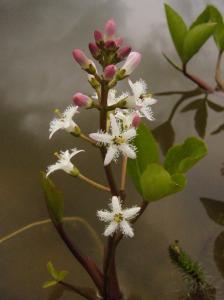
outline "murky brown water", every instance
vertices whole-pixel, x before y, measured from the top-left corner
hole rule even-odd
[[[52,154],[55,150],[64,149],[72,147],[85,148],[88,154],[80,155],[77,164],[83,172],[102,182],[104,177],[99,154],[93,149],[63,133],[58,133],[52,141],[48,142],[48,124],[52,117],[54,108],[63,108],[71,103],[71,96],[76,90],[90,91],[85,75],[72,60],[71,51],[76,47],[86,49],[93,30],[97,27],[102,27],[107,18],[114,17],[117,21],[120,32],[133,47],[143,53],[143,62],[132,79],[144,78],[149,84],[153,92],[192,90],[196,87],[170,67],[161,54],[162,50],[172,57],[177,58],[166,26],[162,0],[125,0],[121,1],[73,0],[56,1],[50,0],[16,0],[0,0],[0,33],[1,39],[0,54],[1,77],[0,84],[1,108],[0,112],[1,150],[1,164],[0,175],[1,185],[0,236],[3,236],[31,222],[47,218],[43,197],[39,181],[39,171],[55,160]],[[183,192],[151,205],[135,228],[136,237],[132,240],[126,239],[121,243],[118,252],[119,276],[126,294],[142,295],[142,299],[175,300],[184,288],[180,275],[170,263],[167,250],[168,245],[176,239],[180,240],[183,247],[194,259],[200,260],[210,280],[217,287],[217,300],[224,299],[223,230],[223,226],[212,221],[207,214],[199,198],[208,198],[223,201],[223,178],[220,171],[224,160],[223,149],[223,131],[215,135],[209,134],[224,122],[223,114],[208,110],[208,118],[205,139],[209,148],[209,155],[188,173],[188,187]],[[47,261],[52,260],[58,268],[69,270],[70,274],[68,280],[77,284],[90,284],[88,278],[58,237],[51,225],[44,225],[26,232],[0,246],[0,268],[1,272],[0,289],[0,300],[31,300],[81,299],[80,297],[57,288],[45,290],[41,288],[42,283],[49,278],[45,267]],[[96,209],[105,207],[108,200],[106,194],[94,190],[62,173],[54,174],[54,179],[65,194],[65,212],[67,216],[76,215],[86,218],[100,234],[104,228],[95,217]],[[197,135],[194,128],[194,112],[180,113],[181,108],[201,95],[185,99],[172,118],[175,142],[181,142],[186,136]],[[217,52],[212,39],[190,65],[192,71],[212,81]],[[69,224],[67,229],[86,251],[99,261],[100,255],[95,243],[87,232],[79,225]],[[154,129],[166,121],[180,95],[170,95],[165,97],[158,97],[161,101],[154,108],[157,121],[149,125]],[[183,14],[188,21],[192,21],[208,1],[176,1],[167,1]],[[90,112],[83,112],[78,118],[79,125],[86,130],[97,128],[96,115],[92,116]],[[206,205],[208,212],[216,219],[219,212],[224,210],[222,204],[207,200]],[[131,202],[137,203],[141,200],[134,190],[130,181],[128,192]],[[167,129],[168,124],[165,131],[160,129],[159,133],[163,141],[170,142],[173,133]],[[208,98],[219,104],[224,104],[223,97],[218,95]],[[212,1],[224,12],[224,5],[222,0]]]

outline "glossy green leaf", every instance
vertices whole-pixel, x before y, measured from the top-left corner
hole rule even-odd
[[[200,198],[201,201],[205,209],[207,214],[210,218],[212,220],[216,223],[220,225],[224,226],[224,202],[222,201],[212,199],[208,198]]]
[[[53,262],[48,262],[47,265],[47,269],[49,273],[53,278],[53,279],[58,280],[58,273],[56,269],[54,267],[52,263]]]
[[[182,57],[183,52],[183,48],[184,40],[187,34],[187,27],[184,21],[180,15],[170,6],[167,4],[165,4],[165,9],[167,20],[168,25],[170,33],[176,49],[182,61],[183,55]]]
[[[190,137],[182,144],[173,146],[168,152],[165,158],[164,166],[167,171],[171,174],[180,173],[185,173],[207,154],[207,148],[205,142],[195,137]]]
[[[46,202],[49,213],[50,214],[52,219],[56,224],[62,222],[64,211],[64,203],[62,194],[56,187],[52,180],[48,178],[44,172],[42,172],[42,185],[44,192]]]
[[[201,24],[196,26],[189,30],[184,40],[182,54],[182,62],[186,64],[200,49],[214,32],[216,25],[216,23],[204,23],[206,24]]]
[[[214,39],[217,46],[220,50],[224,50],[224,24],[222,23],[221,23],[217,25],[214,35]]]
[[[128,174],[132,179],[139,193],[142,194],[141,186],[140,181],[140,177],[143,172],[149,163],[156,162],[160,161],[159,160],[159,151],[157,143],[152,134],[146,126],[142,123],[138,128],[136,137],[133,142],[133,143],[137,149],[137,157],[134,161],[133,159],[128,159],[128,163],[127,168]]]
[[[212,5],[208,5],[196,19],[192,24],[190,27],[190,29],[200,24],[206,23],[210,22],[221,23],[223,22],[223,18],[221,14],[218,9],[214,6]]]
[[[55,280],[49,280],[51,281],[47,281],[43,284],[43,288],[46,288],[54,286],[59,283]]]
[[[145,200],[150,202],[158,200],[163,198],[169,195],[177,192],[182,190],[185,187],[186,183],[186,179],[184,175],[182,174],[175,174],[172,176],[165,170],[163,166],[162,166],[158,164],[154,163],[148,165],[141,177],[141,183],[143,194],[143,196]]]

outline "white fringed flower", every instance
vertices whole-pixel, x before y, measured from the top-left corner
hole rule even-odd
[[[120,153],[120,152],[124,155],[129,157],[130,158],[135,159],[136,157],[135,148],[134,146],[130,144],[130,142],[136,135],[136,130],[133,128],[127,129],[129,130],[122,131],[120,126],[119,121],[117,121],[113,114],[110,114],[110,124],[111,134],[102,132],[94,133],[90,134],[90,137],[100,143],[107,145],[107,151],[104,162],[104,165],[108,165],[113,159],[116,160]]]
[[[126,236],[133,237],[134,233],[129,221],[137,216],[140,210],[140,207],[134,207],[127,209],[123,209],[121,208],[121,204],[119,199],[117,196],[113,196],[112,199],[110,206],[111,210],[111,212],[107,210],[101,210],[97,211],[97,215],[101,221],[108,222],[109,222],[109,224],[106,228],[104,232],[104,236],[109,236],[114,234],[114,232],[120,229],[122,233]]]
[[[83,150],[78,150],[75,148],[70,151],[69,153],[69,150],[63,151],[65,152],[61,151],[58,155],[58,161],[53,165],[48,166],[46,176],[48,176],[52,173],[58,170],[62,170],[69,174],[72,174],[73,169],[74,171],[74,166],[71,162],[70,159],[79,153],[85,151]]]
[[[151,107],[151,105],[156,104],[157,100],[150,97],[145,97],[144,95],[146,94],[147,90],[147,84],[141,79],[139,80],[134,83],[130,80],[128,80],[128,82],[131,88],[133,95],[129,97],[127,103],[127,107],[130,108],[134,109],[141,115],[139,116],[145,117],[149,120],[152,121],[154,120],[153,113]]]
[[[73,106],[71,105],[63,112],[59,118],[57,118],[53,119],[50,123],[50,130],[49,128],[50,134],[49,139],[52,137],[55,132],[61,129],[63,129],[67,131],[68,132],[73,132],[75,127],[78,125],[73,121],[74,114],[78,113],[78,106]]]
[[[136,117],[136,112],[132,111],[130,112],[127,110],[118,110],[115,115],[116,118],[121,121],[122,127],[125,130],[127,130],[133,127],[133,122]]]
[[[126,92],[124,92],[119,96],[117,96],[117,90],[115,89],[110,89],[108,95],[107,104],[108,106],[116,104],[120,101],[128,97],[130,95]],[[94,99],[98,100],[98,97],[96,93],[93,93],[95,94],[91,97]]]

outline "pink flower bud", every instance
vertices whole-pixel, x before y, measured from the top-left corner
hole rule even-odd
[[[131,47],[127,46],[125,47],[124,47],[118,50],[117,55],[118,59],[121,60],[122,60],[129,55],[131,51]]]
[[[112,19],[111,19],[107,21],[105,25],[105,31],[107,36],[109,37],[113,36],[116,32],[116,24],[114,20]]]
[[[100,50],[96,44],[94,43],[89,43],[89,49],[91,53],[94,58],[98,58],[100,54]]]
[[[95,40],[97,44],[101,42],[102,40],[103,42],[103,35],[99,30],[95,30],[94,33]]]
[[[111,50],[116,48],[116,44],[114,40],[108,40],[107,42],[106,40],[105,47],[106,49]]]
[[[79,93],[75,93],[73,96],[73,100],[74,104],[80,107],[83,107],[88,105],[90,98],[88,96],[78,92]]]
[[[133,117],[132,124],[134,127],[138,127],[140,125],[141,121],[141,117],[137,114],[136,113]]]
[[[84,53],[84,52],[79,49],[76,49],[72,52],[73,56],[73,57],[80,66],[85,69],[88,68],[89,64],[90,64],[90,60],[88,59]]]
[[[117,70],[115,65],[111,64],[112,65],[108,65],[104,70],[104,77],[106,80],[110,80],[113,79],[114,75],[115,75]]]
[[[125,75],[130,75],[136,68],[139,64],[141,60],[141,54],[137,52],[132,52],[128,55],[127,59],[122,68],[122,70],[125,70]]]
[[[120,47],[121,46],[123,42],[123,38],[121,37],[117,38],[116,37],[115,42],[117,47]]]

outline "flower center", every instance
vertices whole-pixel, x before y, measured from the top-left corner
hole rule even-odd
[[[125,141],[124,137],[120,136],[115,136],[113,140],[114,144],[119,145],[120,145],[125,142]]]
[[[120,223],[123,219],[123,217],[122,213],[119,213],[114,215],[114,220],[116,223]]]

